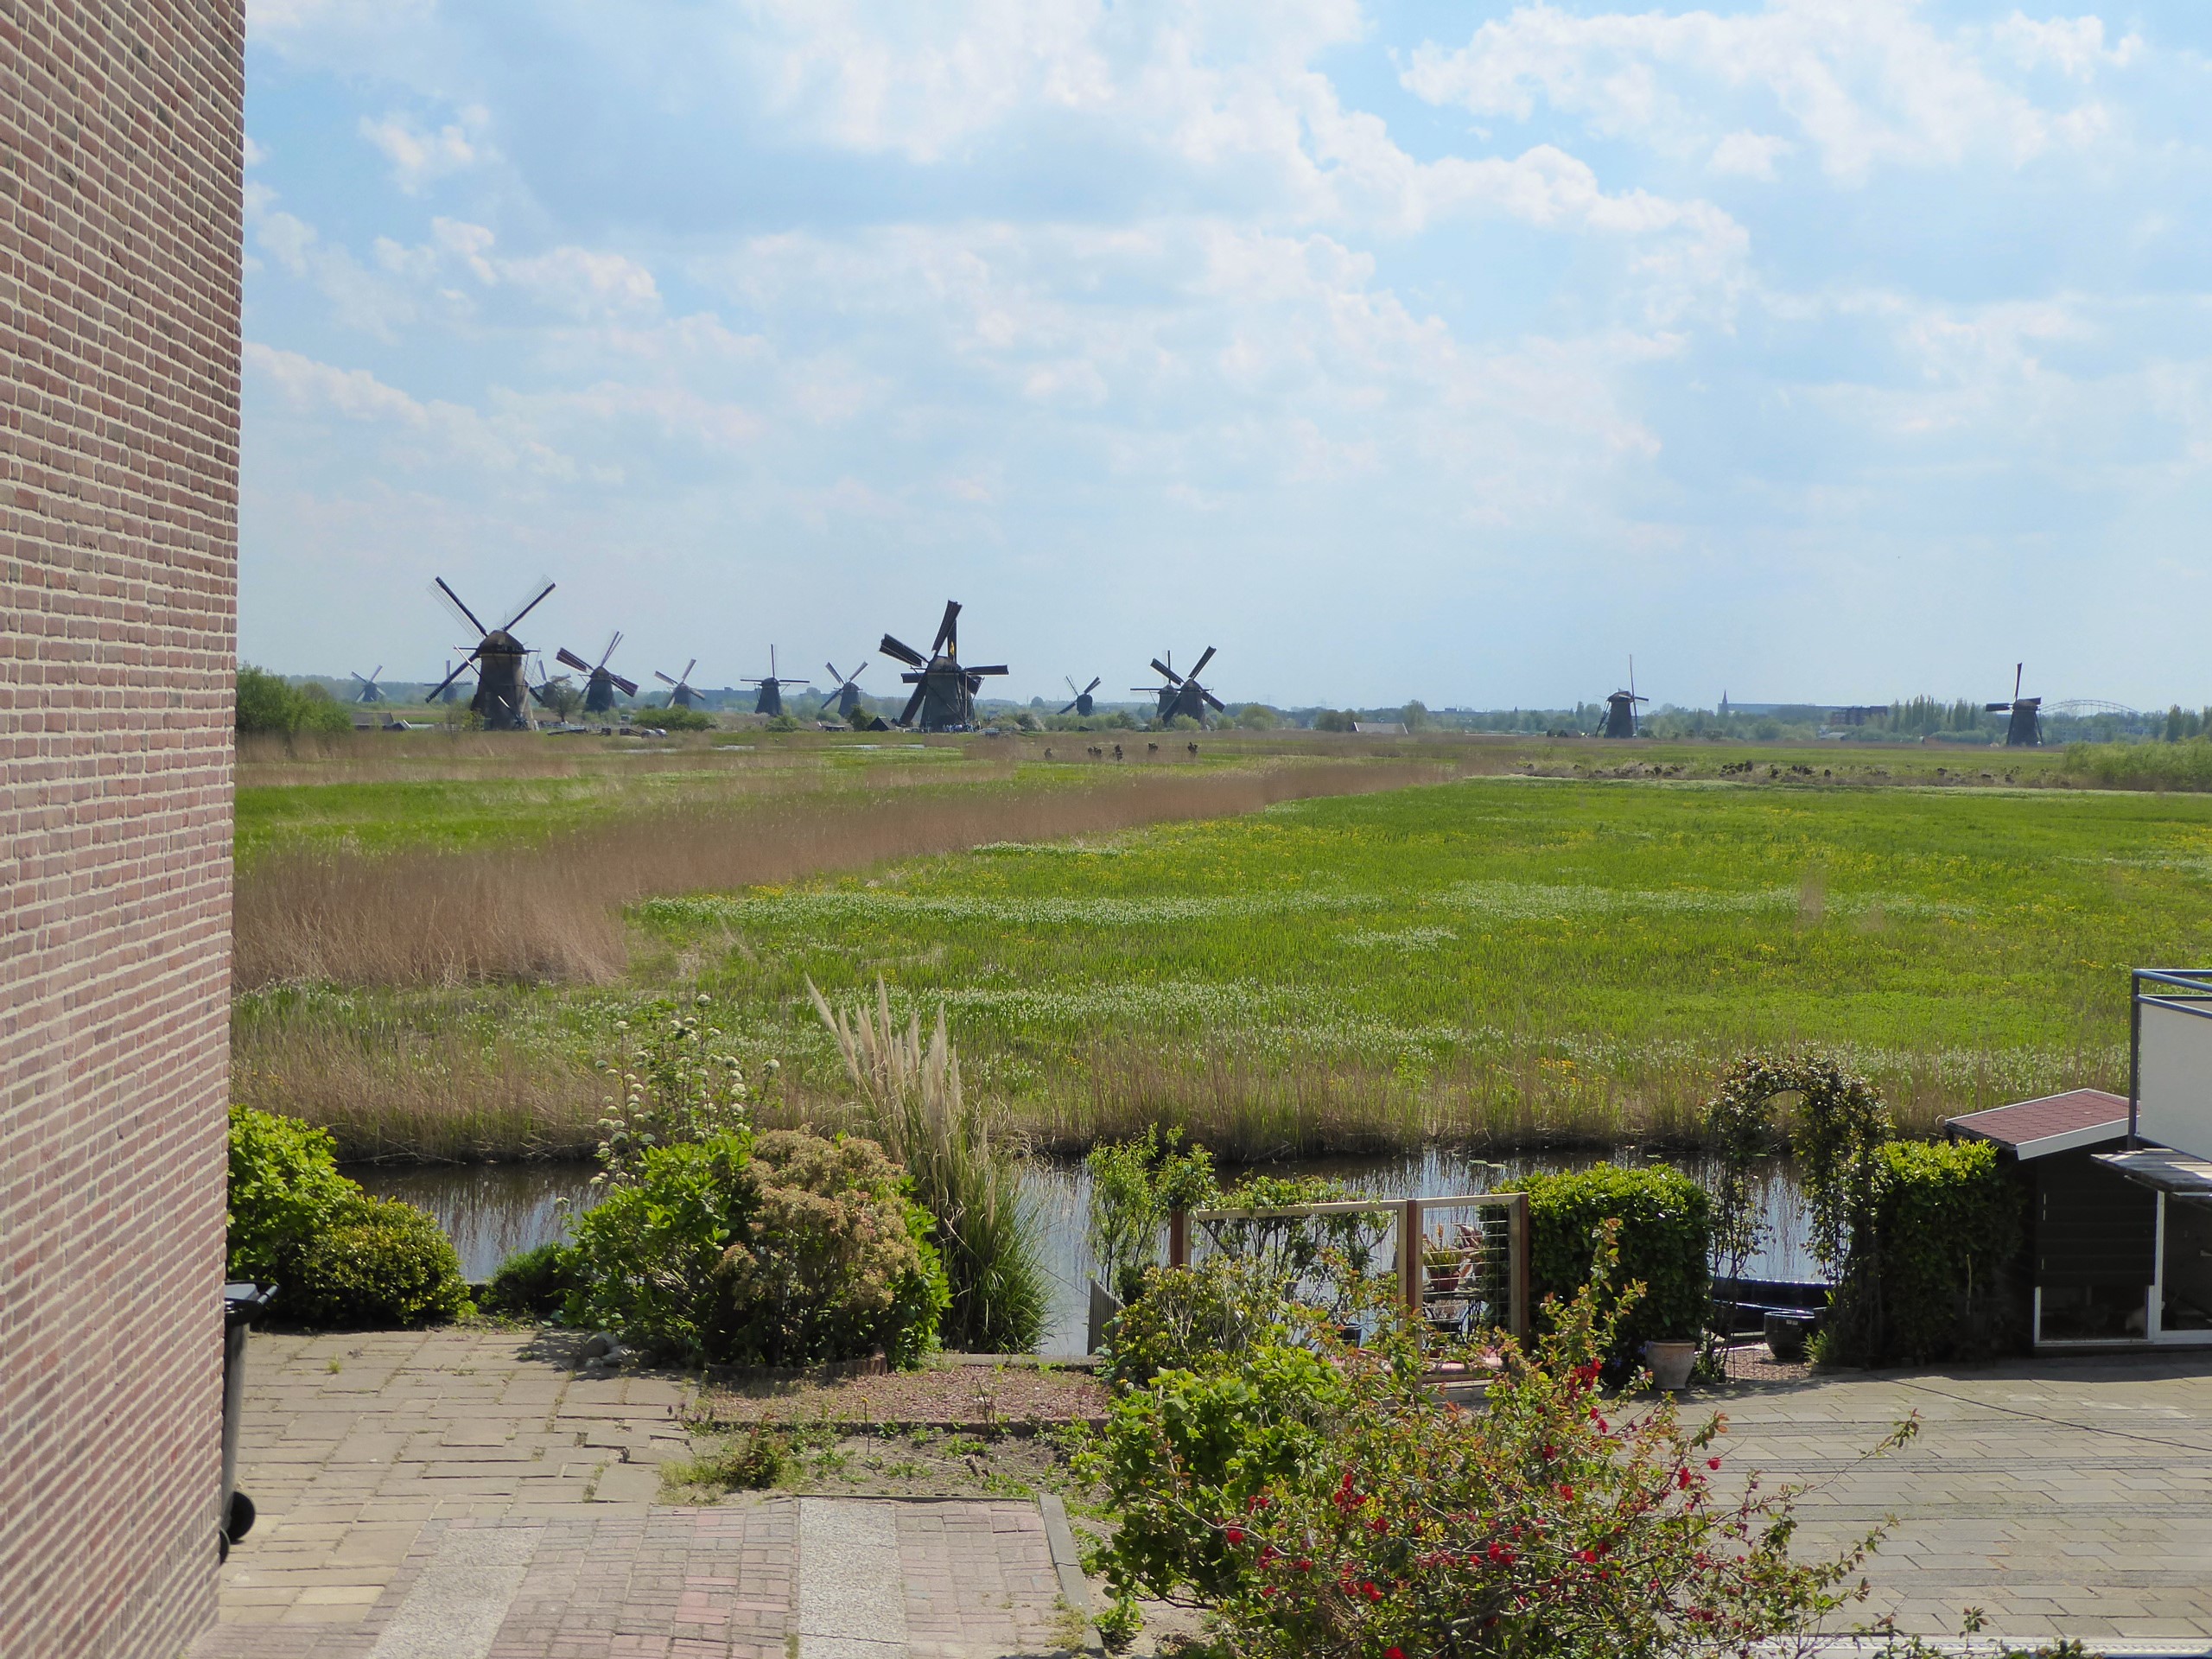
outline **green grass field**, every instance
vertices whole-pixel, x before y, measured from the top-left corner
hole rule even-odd
[[[1159,827],[1094,846],[1007,846],[784,891],[652,901],[639,923],[750,1028],[808,1049],[802,981],[849,995],[881,975],[908,1003],[946,1007],[971,1071],[1056,1133],[1075,1140],[1154,1106],[1212,1121],[1253,1118],[1236,1139],[1290,1135],[1300,1115],[1375,1120],[1378,1135],[1679,1128],[1717,1064],[1749,1045],[1811,1040],[1847,1052],[1915,1118],[2084,1083],[2121,1080],[2126,966],[2212,956],[2212,802],[2190,798],[1986,790],[1779,788],[1758,785],[1583,784],[1482,779],[1377,796],[1293,804],[1237,821]]]
[[[1748,1046],[1808,1041],[1840,1049],[1878,1080],[1907,1123],[2082,1083],[2123,1082],[2126,966],[2212,960],[2212,798],[2004,785],[2053,783],[2062,757],[1954,751],[1420,743],[1395,749],[1493,773],[1382,794],[1297,801],[1243,816],[906,861],[790,886],[646,899],[631,907],[630,971],[621,982],[381,988],[277,985],[238,999],[233,1065],[239,1096],[328,1121],[359,1150],[508,1151],[575,1147],[597,1114],[588,1060],[640,994],[706,991],[752,1055],[784,1060],[790,1110],[824,1113],[840,1091],[804,984],[850,997],[884,978],[904,1008],[946,1011],[970,1080],[1006,1101],[1041,1141],[1072,1147],[1165,1117],[1243,1154],[1402,1146],[1432,1136],[1483,1142],[1688,1138],[1716,1069]],[[306,846],[385,852],[506,845],[575,824],[760,785],[670,757],[649,775],[405,777],[241,788],[238,836],[249,877],[270,852]],[[1008,804],[1102,772],[1029,743],[990,753],[791,756],[836,798],[845,766]],[[1208,739],[1206,768],[1281,748]]]

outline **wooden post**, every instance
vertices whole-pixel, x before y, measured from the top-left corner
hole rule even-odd
[[[1186,1268],[1189,1263],[1189,1225],[1187,1211],[1179,1206],[1171,1211],[1168,1238],[1168,1265],[1172,1268]]]
[[[1529,1332],[1530,1298],[1529,1260],[1531,1247],[1529,1196],[1526,1192],[1516,1192],[1509,1210],[1509,1245],[1510,1259],[1510,1327],[1514,1337],[1525,1343]]]
[[[1401,1210],[1400,1268],[1402,1295],[1408,1313],[1417,1317],[1421,1311],[1424,1285],[1422,1258],[1424,1222],[1422,1201],[1416,1197],[1405,1199]]]

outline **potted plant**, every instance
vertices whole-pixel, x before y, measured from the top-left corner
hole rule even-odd
[[[1455,1294],[1459,1290],[1472,1252],[1465,1249],[1446,1246],[1440,1241],[1428,1243],[1424,1249],[1423,1258],[1427,1287],[1431,1293],[1446,1296]]]
[[[1646,1342],[1642,1352],[1656,1389],[1671,1393],[1687,1387],[1700,1351],[1700,1344],[1691,1339],[1658,1339]]]

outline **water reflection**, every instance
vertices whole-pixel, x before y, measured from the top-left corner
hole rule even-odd
[[[563,1214],[558,1198],[585,1208],[592,1197],[589,1163],[541,1163],[427,1167],[370,1166],[348,1170],[369,1192],[411,1202],[435,1216],[452,1236],[468,1279],[486,1279],[508,1255],[557,1236]],[[1039,1161],[1030,1166],[1026,1185],[1039,1218],[1053,1296],[1043,1351],[1075,1352],[1085,1344],[1088,1281],[1094,1266],[1088,1243],[1089,1176],[1080,1162]],[[1483,1193],[1522,1173],[1586,1166],[1599,1156],[1546,1154],[1484,1161],[1448,1149],[1432,1149],[1410,1157],[1322,1160],[1267,1166],[1269,1173],[1325,1175],[1342,1182],[1356,1195],[1384,1198]],[[1789,1168],[1778,1160],[1763,1169],[1754,1185],[1770,1240],[1747,1267],[1748,1276],[1795,1281],[1815,1276],[1806,1247],[1807,1222],[1801,1192]],[[1701,1160],[1671,1160],[1697,1179],[1708,1174]],[[1224,1181],[1233,1183],[1244,1171],[1224,1170]]]

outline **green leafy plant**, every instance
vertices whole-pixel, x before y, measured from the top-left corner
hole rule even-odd
[[[2024,1235],[2025,1193],[1999,1166],[1990,1142],[1924,1143],[1891,1141],[1878,1148],[1879,1183],[1869,1240],[1853,1251],[1836,1300],[1844,1316],[1834,1320],[1820,1357],[1832,1362],[1923,1363],[1998,1351],[2013,1339],[2008,1293]]]
[[[694,732],[716,730],[719,723],[709,714],[697,709],[670,705],[640,711],[636,717],[640,723],[670,732]]]
[[[1163,1371],[1181,1370],[1198,1372],[1236,1366],[1245,1354],[1262,1346],[1298,1341],[1328,1319],[1326,1313],[1290,1300],[1281,1276],[1262,1262],[1217,1256],[1194,1268],[1152,1269],[1137,1296],[1111,1321],[1105,1336],[1105,1375],[1118,1392],[1145,1385]]]
[[[370,1198],[335,1168],[334,1143],[326,1133],[294,1119],[235,1105],[230,1110],[226,1235],[228,1277],[278,1287],[272,1311],[277,1318],[315,1325],[410,1326],[451,1319],[470,1310],[467,1293],[451,1242],[432,1217],[405,1203]]]
[[[335,1168],[335,1145],[327,1132],[292,1118],[233,1104],[229,1110],[226,1219],[227,1274],[232,1281],[282,1284],[302,1243],[327,1229],[342,1207],[362,1195],[360,1188]]]
[[[715,1276],[729,1246],[741,1236],[753,1212],[760,1192],[750,1171],[752,1137],[747,1131],[730,1131],[704,1139],[645,1148],[604,1199],[573,1223],[575,1286],[568,1297],[563,1315],[569,1325],[616,1331],[628,1342],[696,1359],[704,1354],[704,1325],[713,1298]]]
[[[598,1070],[620,1093],[605,1096],[597,1155],[601,1166],[592,1183],[623,1185],[636,1180],[647,1154],[658,1147],[743,1132],[750,1121],[748,1090],[740,1061],[725,1046],[722,1030],[707,1022],[710,998],[702,994],[683,1003],[664,998],[644,1003],[613,1025],[623,1048],[620,1061],[601,1060]]]
[[[938,1324],[949,1299],[941,1262],[930,1242],[931,1217],[906,1198],[907,1178],[872,1141],[841,1136],[833,1141],[795,1130],[763,1134],[754,1144],[750,1171],[756,1190],[747,1220],[730,1243],[713,1276],[713,1308],[703,1338],[709,1358],[738,1363],[790,1365],[862,1357],[880,1349],[893,1365],[910,1367],[937,1344]]]
[[[574,1248],[559,1241],[551,1241],[512,1255],[499,1266],[487,1283],[480,1304],[485,1312],[543,1319],[558,1313],[577,1285]]]
[[[1211,1205],[1218,1192],[1211,1154],[1193,1142],[1185,1148],[1181,1129],[1149,1125],[1141,1139],[1096,1146],[1085,1158],[1090,1179],[1090,1233],[1093,1257],[1102,1281],[1124,1304],[1134,1302],[1143,1291],[1145,1274],[1160,1262],[1161,1233],[1173,1211]]]
[[[1211,1603],[1222,1650],[1253,1659],[1383,1659],[1397,1655],[1632,1656],[1636,1659],[1735,1654],[1806,1634],[1857,1593],[1849,1580],[1879,1537],[1872,1533],[1836,1555],[1801,1560],[1791,1554],[1799,1487],[1742,1483],[1732,1498],[1717,1490],[1722,1420],[1686,1427],[1669,1396],[1634,1404],[1606,1398],[1598,1382],[1636,1292],[1612,1294],[1618,1221],[1601,1230],[1591,1274],[1529,1354],[1511,1346],[1480,1414],[1439,1401],[1422,1377],[1431,1339],[1378,1292],[1379,1332],[1365,1350],[1290,1351],[1263,1384],[1238,1392],[1236,1374],[1166,1373],[1118,1406],[1101,1445],[1078,1455],[1123,1505],[1124,1522],[1101,1561],[1124,1604],[1137,1593]],[[1869,1452],[1873,1456],[1910,1438],[1909,1421]]]
[[[473,1310],[453,1243],[432,1217],[404,1202],[362,1195],[347,1199],[298,1248],[276,1307],[280,1316],[321,1327],[407,1328],[450,1320]]]
[[[1701,1331],[1709,1304],[1708,1251],[1710,1200],[1699,1184],[1669,1166],[1626,1167],[1602,1163],[1585,1170],[1525,1176],[1504,1185],[1529,1195],[1530,1294],[1551,1304],[1535,1310],[1540,1328],[1550,1323],[1593,1281],[1606,1255],[1604,1242],[1608,1224],[1618,1224],[1617,1243],[1611,1249],[1623,1281],[1643,1287],[1630,1306],[1606,1324],[1616,1345],[1607,1357],[1617,1363],[1634,1363],[1646,1341],[1692,1338]]]

